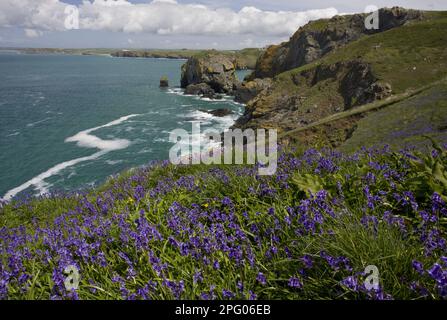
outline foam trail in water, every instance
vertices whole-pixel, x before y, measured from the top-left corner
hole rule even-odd
[[[27,124],[27,127],[33,127],[38,124],[45,122],[52,119],[51,117],[47,117],[47,118],[31,123]]]
[[[131,142],[125,139],[104,140],[100,138],[90,134],[90,133],[100,129],[120,124],[125,121],[133,117],[138,116],[136,113],[131,115],[125,116],[104,125],[82,131],[73,136],[66,139],[65,142],[77,142],[77,145],[81,147],[92,148],[97,148],[101,150],[108,151],[112,151],[117,150],[124,149],[128,147]]]
[[[11,200],[14,196],[32,186],[35,186],[40,192],[42,194],[46,192],[46,184],[44,180],[54,175],[67,168],[75,165],[81,162],[92,160],[96,159],[103,155],[107,153],[106,151],[101,151],[89,156],[75,159],[58,164],[43,173],[42,173],[21,185],[7,192],[3,198],[5,201]]]
[[[94,160],[106,154],[111,151],[123,149],[128,147],[130,143],[129,141],[124,139],[104,140],[90,134],[92,132],[102,128],[114,126],[119,124],[133,117],[138,116],[137,114],[125,116],[104,125],[82,131],[73,136],[66,139],[65,142],[76,142],[79,147],[96,148],[101,150],[92,155],[71,160],[58,164],[21,185],[7,192],[3,198],[6,201],[10,200],[19,193],[34,185],[38,191],[42,194],[48,191],[46,187],[47,186],[46,179],[54,175],[67,168],[82,162]]]

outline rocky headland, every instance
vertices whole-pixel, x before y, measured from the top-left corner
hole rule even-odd
[[[235,72],[237,68],[236,61],[229,56],[217,53],[208,53],[203,55],[191,57],[182,67],[181,82],[181,87],[185,89],[185,94],[196,94],[213,98],[218,94],[233,94],[234,90],[238,83],[238,82]]]
[[[257,60],[254,71],[240,83],[233,74],[236,69],[234,60],[218,54],[210,54],[190,58],[182,69],[182,86],[187,92],[211,97],[215,94],[222,93],[234,95],[235,100],[246,104],[244,115],[238,119],[234,126],[238,128],[275,128],[286,143],[291,141],[303,144],[320,144],[344,148],[357,139],[355,135],[363,130],[374,130],[375,124],[368,121],[369,115],[382,108],[390,113],[389,121],[375,143],[387,141],[399,145],[407,142],[414,142],[416,135],[411,133],[411,126],[417,126],[417,119],[424,108],[408,111],[413,116],[406,122],[393,122],[395,116],[392,112],[393,102],[388,105],[386,101],[397,101],[396,97],[413,97],[414,91],[431,84],[441,86],[438,92],[446,86],[438,83],[447,76],[447,17],[446,13],[411,10],[396,7],[379,9],[379,29],[368,30],[365,26],[366,14],[345,15],[311,22],[301,28],[286,42],[268,47]],[[390,138],[395,130],[408,131],[404,139]],[[447,121],[447,110],[444,109],[436,124],[432,123],[434,128],[439,127],[438,122]],[[429,99],[425,107],[431,110],[436,99]],[[445,137],[445,133],[434,130],[432,135]],[[364,108],[369,112],[358,112]],[[381,105],[376,110],[375,104]]]

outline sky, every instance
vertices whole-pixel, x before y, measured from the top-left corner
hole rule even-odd
[[[368,6],[384,7],[401,6],[407,8],[430,10],[447,10],[447,0],[358,0],[354,1],[336,0],[238,0],[234,1],[226,0],[0,0],[0,47],[47,47],[70,48],[144,48],[177,49],[183,48],[198,49],[238,49],[248,47],[262,47],[287,40],[298,28],[311,20],[322,18],[329,18],[337,14],[364,12]]]

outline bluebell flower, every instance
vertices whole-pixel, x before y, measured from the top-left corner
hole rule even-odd
[[[222,289],[222,294],[224,298],[226,298],[230,299],[235,297],[235,294],[229,290],[225,289]]]
[[[265,285],[267,280],[266,279],[265,275],[261,272],[259,272],[256,279],[260,284]]]
[[[302,284],[300,280],[296,277],[291,277],[288,282],[289,287],[294,288],[302,288]]]
[[[424,271],[422,263],[416,260],[413,260],[412,265],[415,270],[420,274],[424,274]]]
[[[341,281],[341,284],[349,289],[354,291],[358,291],[359,290],[359,286],[356,278],[352,276],[348,276],[350,277],[347,277]]]

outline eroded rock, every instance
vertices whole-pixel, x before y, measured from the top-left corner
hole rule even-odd
[[[363,35],[376,33],[386,31],[403,25],[412,20],[417,20],[422,18],[422,12],[415,10],[409,10],[397,7],[392,8],[379,9],[379,30],[369,30],[365,28],[365,22],[366,14],[358,14],[342,16],[336,16],[330,19],[325,19],[312,22],[300,28],[288,41],[281,44],[268,47],[258,60],[251,79],[260,78],[273,77],[279,73],[299,67],[312,62],[324,56],[335,49],[343,46],[353,41],[357,40]]]
[[[225,117],[225,116],[233,114],[233,111],[229,109],[225,108],[221,108],[223,109],[209,110],[201,110],[199,111],[205,112],[217,117]]]
[[[244,81],[243,83],[236,85],[234,94],[236,102],[244,103],[248,102],[254,98],[261,92],[266,89],[272,84],[272,80],[270,78],[260,79],[258,78],[251,81]]]
[[[181,84],[182,88],[186,88],[189,86],[203,83],[207,85],[217,93],[232,93],[234,85],[238,82],[235,74],[236,66],[234,61],[229,57],[222,54],[214,53],[210,53],[202,56],[189,58],[187,62],[182,67]]]

